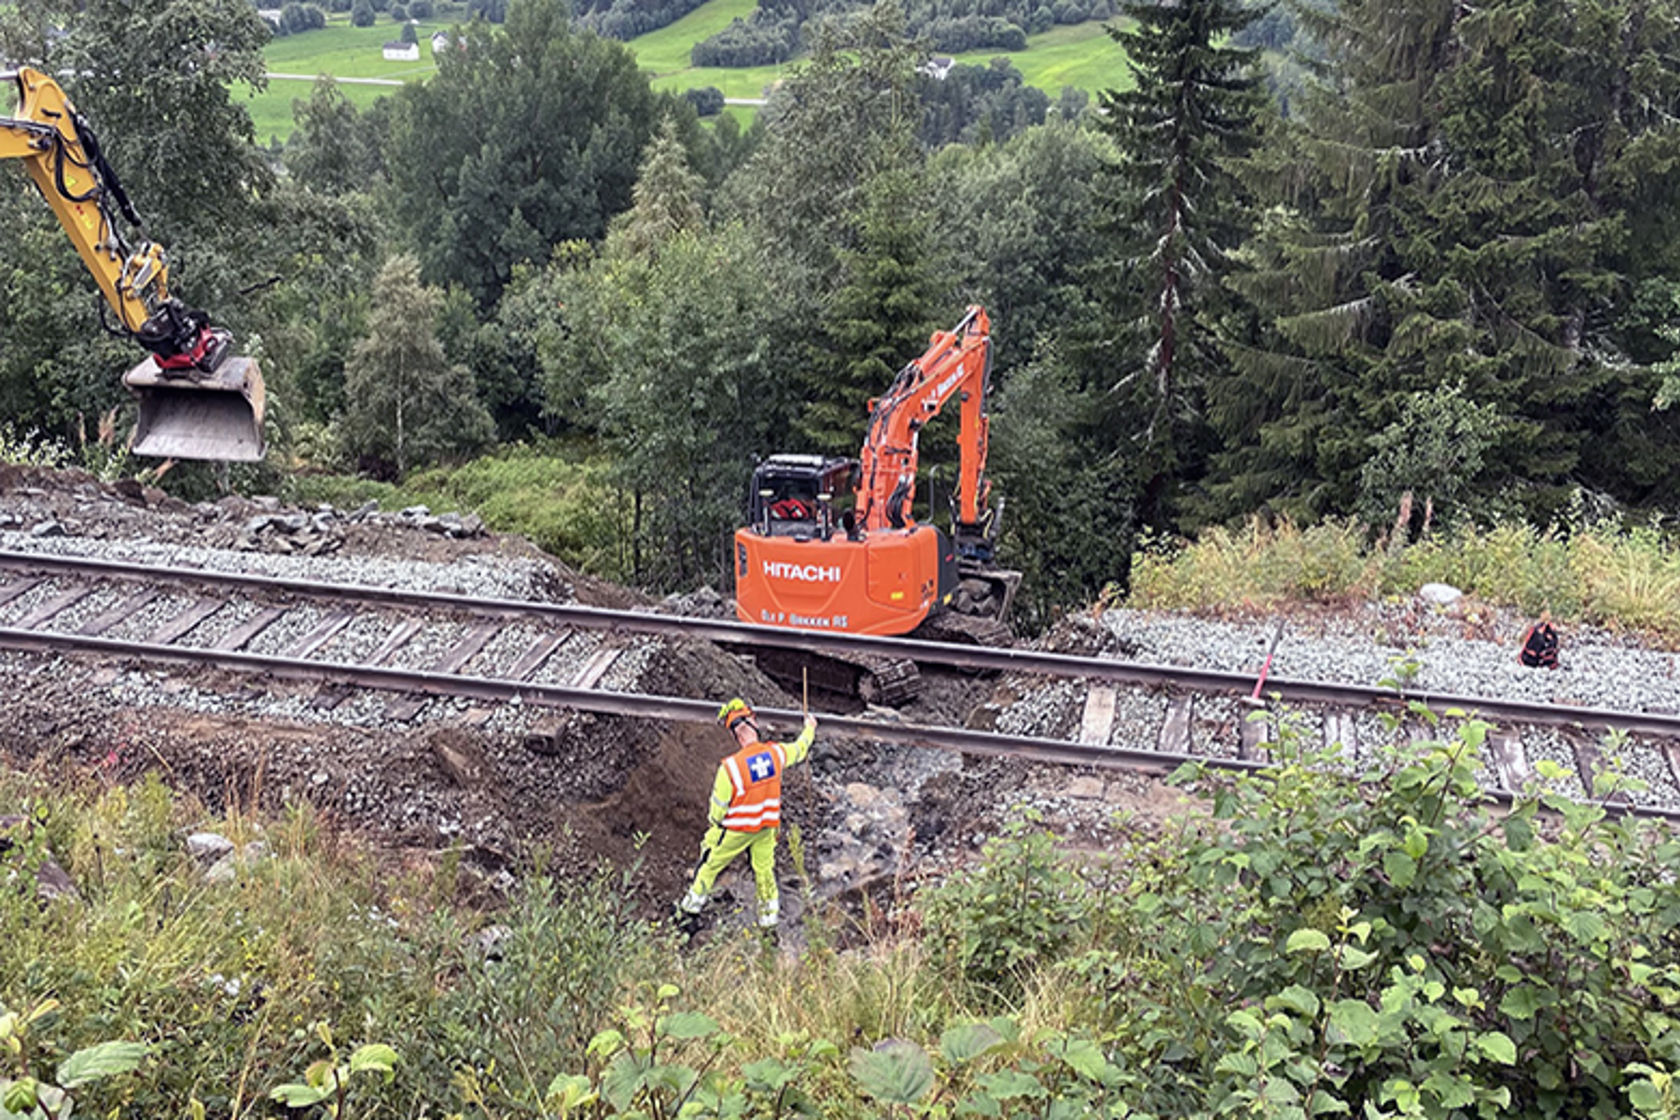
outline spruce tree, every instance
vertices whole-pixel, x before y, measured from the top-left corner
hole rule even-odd
[[[1119,330],[1105,338],[1092,356],[1123,388],[1113,397],[1114,425],[1130,431],[1133,443],[1125,452],[1144,491],[1141,516],[1159,524],[1170,518],[1173,484],[1196,470],[1204,435],[1201,394],[1206,380],[1223,362],[1211,326],[1230,300],[1219,281],[1234,268],[1230,255],[1252,227],[1251,204],[1236,167],[1255,145],[1265,97],[1255,70],[1256,50],[1231,47],[1230,39],[1262,14],[1231,0],[1183,0],[1166,4],[1128,0],[1123,9],[1135,26],[1110,28],[1110,34],[1126,51],[1136,87],[1101,94],[1102,125],[1118,146],[1116,219],[1109,231],[1117,263],[1101,281]]]
[[[661,243],[680,233],[703,230],[706,218],[701,203],[705,181],[690,165],[673,117],[667,116],[644,156],[633,194],[633,206],[624,217],[621,245],[631,253],[653,255]]]
[[[840,253],[844,283],[833,298],[806,376],[807,402],[799,424],[812,449],[832,454],[856,454],[864,435],[870,399],[884,392],[904,365],[922,354],[936,325],[934,315],[938,303],[932,254],[931,217],[926,205],[923,177],[912,169],[883,171],[866,186],[859,247]],[[933,438],[927,445],[936,454],[941,442]]]
[[[1295,102],[1304,109],[1300,127],[1287,131],[1264,160],[1281,205],[1269,212],[1247,252],[1252,268],[1231,282],[1259,311],[1248,323],[1230,324],[1224,339],[1232,370],[1210,385],[1209,415],[1223,442],[1208,486],[1211,516],[1232,516],[1265,506],[1302,516],[1351,510],[1370,437],[1397,416],[1400,396],[1432,386],[1384,359],[1403,303],[1439,298],[1440,292],[1422,291],[1416,264],[1408,254],[1425,222],[1422,200],[1443,174],[1436,86],[1456,63],[1452,0],[1341,0],[1331,10],[1300,12],[1326,52],[1318,81]],[[1403,335],[1395,354],[1409,349]]]
[[[1494,0],[1470,10],[1449,0],[1343,0],[1315,22],[1329,60],[1297,132],[1274,154],[1283,202],[1249,250],[1257,268],[1237,282],[1262,311],[1248,332],[1226,338],[1236,371],[1213,387],[1212,416],[1225,442],[1212,482],[1210,513],[1226,517],[1263,503],[1307,514],[1348,512],[1377,498],[1363,467],[1431,394],[1462,391],[1463,406],[1499,417],[1478,454],[1459,457],[1466,476],[1440,480],[1443,490],[1544,517],[1580,484],[1632,500],[1657,494],[1659,478],[1673,479],[1673,455],[1648,411],[1654,375],[1621,357],[1617,335],[1637,270],[1673,251],[1674,237],[1660,237],[1677,155],[1675,42],[1680,30],[1671,0],[1608,0],[1585,9],[1526,0]],[[1628,238],[1640,225],[1658,231],[1655,248]]]

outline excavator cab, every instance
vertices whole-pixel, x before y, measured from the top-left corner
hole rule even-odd
[[[754,472],[748,497],[749,523],[763,536],[828,539],[839,528],[850,536],[857,534],[850,512],[858,460],[811,455],[777,454],[760,463]]]
[[[208,372],[196,368],[182,371],[160,369],[156,358],[149,358],[126,373],[122,381],[138,398],[138,418],[130,446],[134,454],[162,458],[241,462],[262,461],[265,451],[263,424],[265,409],[265,387],[255,360],[243,357],[230,357]]]

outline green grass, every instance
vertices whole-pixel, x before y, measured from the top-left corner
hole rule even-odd
[[[710,0],[701,6],[670,25],[630,40],[629,45],[642,68],[659,76],[689,70],[690,47],[724,29],[736,17],[744,19],[757,7],[756,0]],[[716,85],[715,81],[684,84],[681,88],[691,88],[696,85]]]
[[[1021,72],[1027,84],[1037,87],[1054,96],[1070,85],[1094,94],[1103,88],[1130,89],[1134,83],[1125,52],[1106,34],[1103,21],[1088,21],[1080,24],[1058,26],[1028,39],[1028,50],[1021,52],[976,51],[953,56],[960,63],[983,65],[1001,54],[1006,55]]]
[[[420,41],[420,60],[416,62],[393,62],[382,59],[381,48],[385,42],[395,40],[400,34],[400,26],[386,17],[367,28],[352,27],[342,16],[334,16],[326,28],[276,39],[267,48],[265,54],[268,70],[309,75],[329,74],[335,77],[372,77],[405,80],[427,76],[436,71],[431,56],[430,36],[437,31],[447,29],[449,23],[442,21],[421,22],[416,26]]]
[[[423,80],[437,70],[431,56],[430,36],[437,30],[446,29],[453,21],[439,20],[417,23],[421,59],[416,62],[392,62],[382,58],[382,45],[399,37],[401,26],[382,15],[374,25],[364,28],[352,27],[345,13],[331,15],[326,28],[273,40],[264,53],[268,71],[315,76],[324,74],[339,78],[374,78],[405,81]],[[258,141],[266,144],[272,137],[287,138],[293,129],[292,101],[307,98],[312,84],[312,80],[270,79],[267,90],[252,97],[249,107]],[[341,89],[353,103],[364,110],[393,87],[349,84],[341,84]]]
[[[288,138],[294,127],[292,111],[293,100],[307,100],[314,81],[271,79],[265,92],[251,98],[248,104],[258,142],[266,145],[272,137]],[[393,91],[388,87],[357,85],[341,85],[340,89],[358,109],[367,109],[379,98]]]

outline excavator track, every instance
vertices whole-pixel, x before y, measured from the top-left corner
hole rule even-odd
[[[915,639],[965,645],[1007,647],[1014,645],[1015,635],[1009,626],[994,618],[962,614],[952,610],[946,610],[931,615],[919,626],[907,636]]]
[[[750,651],[760,669],[794,695],[800,694],[806,685],[832,696],[860,700],[864,705],[894,707],[914,700],[921,692],[920,671],[913,660],[865,655],[840,655],[793,650],[756,648]]]

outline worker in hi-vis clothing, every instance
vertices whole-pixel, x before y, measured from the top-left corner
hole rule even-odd
[[[749,852],[757,887],[759,927],[772,930],[779,922],[779,894],[775,872],[775,853],[780,817],[783,771],[807,759],[817,721],[807,714],[801,734],[789,743],[761,742],[754,712],[744,700],[734,697],[721,707],[718,718],[732,734],[739,749],[721,761],[714,780],[708,812],[710,826],[703,839],[700,864],[691,886],[678,906],[680,924],[691,931],[719,875],[743,851]]]

